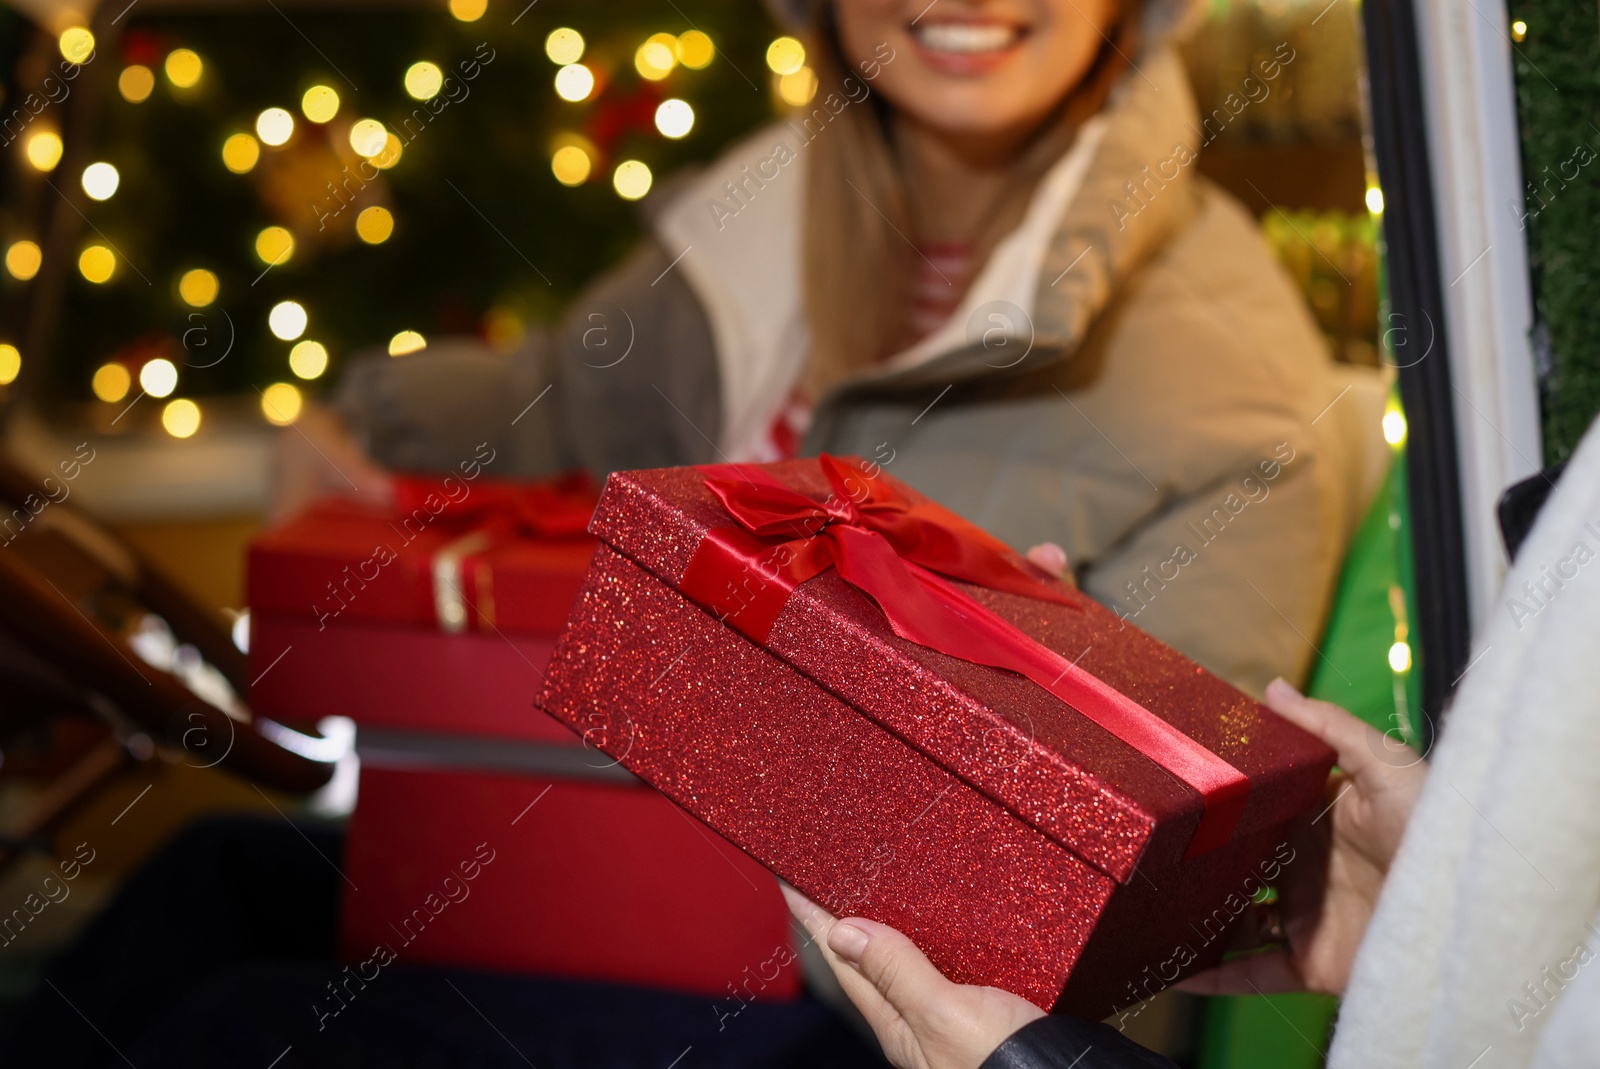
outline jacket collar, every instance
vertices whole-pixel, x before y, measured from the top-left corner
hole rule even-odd
[[[1022,223],[996,247],[951,319],[938,331],[842,389],[864,384],[908,386],[1035,367],[1070,355],[1118,286],[1178,229],[1192,212],[1193,165],[1198,149],[1195,107],[1179,57],[1170,48],[1142,60],[1122,78],[1106,108],[1084,128],[1070,150],[1049,170],[1035,191]],[[799,375],[808,345],[800,272],[804,181],[810,142],[828,134],[827,128],[780,123],[762,130],[731,149],[660,211],[654,222],[658,239],[686,276],[709,316],[722,385],[722,448],[734,450],[761,432]],[[836,115],[856,103],[820,97],[817,105]]]

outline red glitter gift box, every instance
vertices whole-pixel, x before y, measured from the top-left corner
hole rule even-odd
[[[530,700],[595,549],[584,529],[598,492],[579,479],[540,484],[493,483],[483,479],[402,480],[397,509],[330,499],[255,539],[250,550],[252,709],[259,715],[302,726],[332,715],[355,719],[361,767],[358,799],[341,860],[340,954],[352,963],[368,960],[380,945],[402,960],[601,980],[715,995],[791,943],[787,912],[771,875],[532,704]],[[761,984],[761,998],[798,995],[798,969],[788,966]]]
[[[1048,578],[1007,547],[873,466],[823,456],[820,460],[625,472],[611,476],[589,529],[602,540],[553,657],[539,704],[833,913],[864,915],[904,930],[952,980],[1006,988],[1043,1007],[1098,1019],[1216,961],[1251,896],[1293,859],[1287,825],[1320,800],[1334,754],[1323,744],[1071,587]]]

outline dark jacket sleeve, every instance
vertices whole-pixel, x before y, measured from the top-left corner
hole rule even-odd
[[[1062,1015],[1050,1015],[1032,1022],[1011,1035],[985,1061],[979,1069],[1177,1069],[1175,1063],[1140,1046],[1104,1022],[1088,1022]]]

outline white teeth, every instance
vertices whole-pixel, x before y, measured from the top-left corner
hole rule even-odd
[[[950,53],[969,54],[998,51],[1010,46],[1019,34],[1017,28],[998,24],[942,23],[933,22],[916,27],[915,31],[920,42],[930,50]]]

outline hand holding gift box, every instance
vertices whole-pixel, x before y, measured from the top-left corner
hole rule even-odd
[[[602,541],[553,660],[541,704],[835,914],[858,913],[905,931],[953,981],[1002,987],[1037,1004],[1100,1017],[1214,961],[1292,818],[1319,800],[1333,754],[1321,743],[1067,586],[1051,580],[997,541],[878,470],[828,457],[773,465],[628,472],[611,477],[590,528]]]

